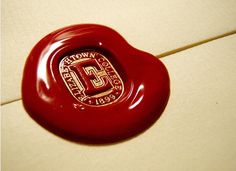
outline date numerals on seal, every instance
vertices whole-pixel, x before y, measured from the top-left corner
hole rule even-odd
[[[107,105],[112,103],[118,99],[122,94],[124,90],[124,86],[123,82],[121,78],[115,69],[105,56],[97,52],[90,51],[88,52],[81,52],[66,56],[60,61],[59,68],[60,73],[63,80],[67,88],[73,97],[80,102],[84,104],[95,106]]]

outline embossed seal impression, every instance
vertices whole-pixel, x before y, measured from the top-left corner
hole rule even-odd
[[[170,93],[170,89],[168,72],[162,62],[154,56],[148,53],[139,50],[133,47],[120,35],[112,29],[105,26],[93,24],[80,24],[66,27],[55,31],[49,34],[37,43],[30,53],[25,64],[24,73],[22,81],[22,96],[24,108],[33,119],[42,126],[55,134],[72,141],[93,144],[97,144],[112,143],[128,139],[142,132],[148,128],[159,118],[167,103]]]
[[[61,61],[59,67],[60,73],[63,80],[69,91],[74,98],[83,104],[96,106],[107,105],[112,103],[116,101],[122,94],[124,90],[124,86],[121,78],[115,69],[105,56],[97,52],[93,51],[83,51],[85,52],[80,52],[69,55],[64,57]]]

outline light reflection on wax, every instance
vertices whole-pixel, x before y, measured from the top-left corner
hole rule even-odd
[[[42,88],[42,83],[48,92],[50,88],[50,79],[48,78],[47,63],[48,62],[50,62],[49,58],[52,53],[63,44],[61,41],[53,43],[49,46],[42,52],[40,61],[39,62],[37,70],[37,77],[38,77],[36,86],[37,88],[37,92],[39,93],[40,97],[42,97],[45,101],[50,102],[52,99],[46,96],[46,93],[42,92],[44,91]]]
[[[132,101],[131,102],[131,106],[130,104],[129,109],[133,109],[134,108],[141,102],[143,98],[143,96],[144,92],[143,94],[144,86],[145,85],[141,84],[138,89]]]

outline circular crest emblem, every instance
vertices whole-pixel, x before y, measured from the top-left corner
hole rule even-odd
[[[124,86],[123,82],[121,78],[115,69],[105,56],[97,52],[93,51],[83,51],[66,56],[60,61],[59,68],[60,73],[63,80],[67,88],[73,97],[80,102],[87,105],[97,106],[101,106],[110,104],[116,101],[122,94],[124,90]]]

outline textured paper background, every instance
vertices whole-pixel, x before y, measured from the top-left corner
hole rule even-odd
[[[42,128],[31,119],[25,112],[20,101],[9,104],[2,107],[2,139],[3,170],[14,171],[23,171],[27,170],[42,171],[57,170],[61,171],[84,170],[113,170],[117,171],[124,170],[150,170],[201,171],[207,171],[211,170],[218,171],[236,171],[236,136],[235,132],[236,128],[236,108],[235,104],[236,100],[236,90],[235,86],[236,80],[236,53],[235,48],[236,40],[236,36],[234,35],[178,53],[162,60],[168,69],[171,77],[171,93],[170,100],[165,111],[161,117],[152,127],[142,134],[128,141],[108,146],[88,146],[69,142],[54,135]]]
[[[170,100],[162,116],[152,127],[142,134],[128,141],[108,146],[88,146],[69,142],[52,134],[33,121],[24,110],[21,101],[14,102],[1,106],[2,132],[2,171],[25,171],[29,170],[40,171],[56,170],[61,171],[88,170],[111,171],[129,170],[193,171],[236,171],[236,165],[236,103],[236,34],[210,42],[166,57],[161,59],[165,64],[170,74],[171,82],[171,93]],[[66,1],[60,0],[56,1],[2,0],[2,103],[20,98],[20,84],[24,62],[33,45],[45,35],[58,28],[68,25],[80,23],[98,23],[110,26],[122,34],[132,45],[155,55],[219,35],[223,34],[236,29],[236,1],[211,0],[207,1],[199,0],[194,1],[180,0],[169,2],[163,0],[149,1],[78,1],[74,0]]]
[[[219,0],[212,0],[208,1],[202,0],[197,0],[193,1],[183,0],[168,1],[164,0],[153,0],[149,1],[131,0],[124,1],[116,0],[111,1],[71,0],[25,0],[21,1],[15,0],[3,0],[2,5],[2,67],[2,103],[10,101],[21,97],[20,88],[23,67],[26,59],[31,49],[42,37],[56,29],[72,24],[87,23],[98,23],[112,27],[125,37],[128,42],[135,47],[151,53],[155,55],[199,41],[231,31],[236,28],[236,0],[230,0],[225,1]]]

